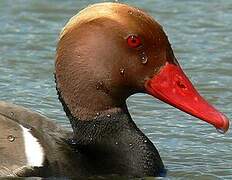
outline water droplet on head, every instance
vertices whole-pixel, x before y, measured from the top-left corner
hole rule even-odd
[[[107,117],[110,118],[112,116],[109,114],[107,114]]]
[[[134,13],[130,10],[129,9],[128,14],[132,15]]]
[[[99,116],[100,114],[101,113],[97,112],[96,115]]]
[[[144,143],[147,143],[147,140],[144,140]]]
[[[118,145],[118,142],[115,142],[116,145]]]
[[[123,75],[124,75],[125,71],[125,69],[123,68],[120,69],[120,74]]]
[[[143,56],[142,59],[142,64],[146,64],[148,59],[147,57]]]
[[[13,142],[15,140],[15,136],[11,135],[10,135],[6,138],[11,142]]]
[[[96,87],[97,90],[102,89],[103,85],[103,83],[104,82],[101,81],[97,82]]]
[[[10,112],[10,116],[14,116],[14,113],[12,112]]]
[[[148,57],[145,52],[142,52],[141,55],[140,54],[142,64],[146,64],[148,61]]]
[[[132,146],[131,142],[129,145],[130,146]]]

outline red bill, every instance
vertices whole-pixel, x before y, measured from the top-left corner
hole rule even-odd
[[[229,126],[229,119],[222,113],[215,108],[210,104],[199,94],[185,74],[179,65],[167,63],[160,69],[159,73],[146,82],[145,87],[148,93],[157,98],[187,113],[211,124],[217,128],[220,132],[224,133],[228,130]]]

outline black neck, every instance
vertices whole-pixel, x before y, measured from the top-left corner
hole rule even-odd
[[[67,115],[71,122],[74,133],[74,137],[71,143],[76,150],[82,154],[83,165],[90,175],[105,175],[114,174],[139,177],[152,176],[164,176],[164,166],[158,152],[151,141],[140,131],[131,118],[127,110],[125,108],[124,110],[106,115],[100,115],[91,120],[83,121],[75,117],[73,117],[66,105],[60,95],[59,98]]]
[[[110,116],[100,117],[94,120],[88,121],[80,121],[75,119],[71,120],[74,130],[74,137],[77,148],[84,154],[88,157],[91,162],[91,170],[95,171],[95,173],[108,174],[115,174],[135,176],[139,177],[148,176],[159,176],[161,172],[163,172],[164,167],[161,159],[158,152],[152,143],[137,127],[128,115],[123,113],[117,113]]]
[[[88,168],[94,175],[99,174],[114,174],[134,176],[140,177],[147,176],[160,176],[163,171],[164,167],[161,159],[158,152],[152,143],[137,127],[128,115],[123,113],[118,113],[116,114],[112,114],[109,116],[100,117],[94,120],[87,121],[83,121],[77,120],[75,118],[71,120],[74,131],[74,143],[78,150],[87,157],[89,161]]]

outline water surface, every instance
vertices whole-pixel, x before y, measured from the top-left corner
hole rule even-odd
[[[54,69],[54,57],[58,34],[69,18],[74,15],[81,9],[91,3],[104,1],[71,0],[67,1],[57,0],[42,0],[38,1],[28,0],[0,0],[0,99],[22,105],[37,111],[59,122],[64,126],[70,126],[57,99],[53,75]],[[168,35],[176,55],[183,68],[204,97],[232,118],[232,36],[232,1],[226,0],[197,0],[193,1],[175,0],[130,0],[124,2],[143,8],[159,21],[163,26]],[[133,118],[141,129],[156,145],[165,164],[169,171],[166,179],[232,179],[232,141],[231,132],[225,135],[218,134],[213,127],[201,121],[143,94],[139,94],[132,97],[127,101]]]

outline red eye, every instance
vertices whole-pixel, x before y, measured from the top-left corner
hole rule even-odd
[[[132,48],[136,48],[140,46],[142,43],[141,38],[135,35],[130,35],[127,39],[127,41],[128,45]]]

